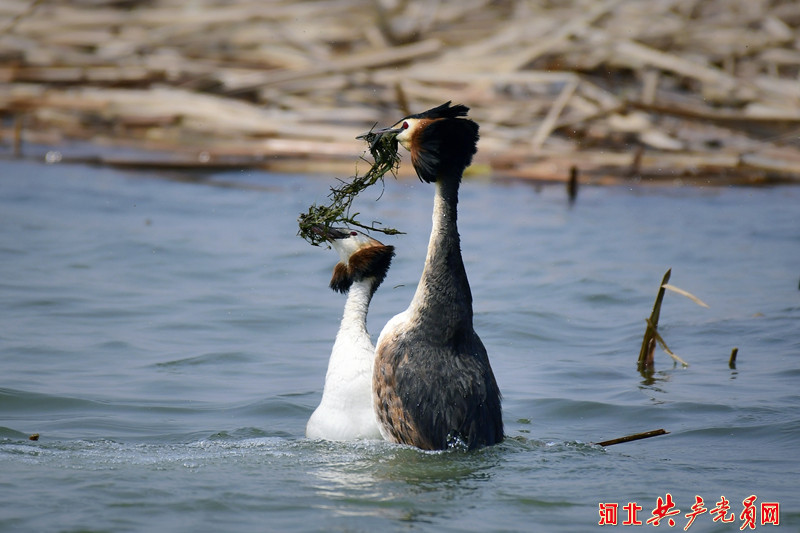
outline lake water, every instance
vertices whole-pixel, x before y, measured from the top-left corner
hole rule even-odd
[[[322,202],[333,178],[222,171],[199,176],[2,161],[0,175],[0,531],[589,531],[646,529],[660,498],[670,495],[675,506],[674,529],[682,531],[698,495],[708,510],[695,519],[689,531],[739,531],[744,498],[757,495],[756,505],[778,502],[780,526],[756,523],[758,529],[800,532],[800,188],[584,187],[571,208],[560,186],[537,188],[529,184],[468,181],[461,188],[460,219],[463,253],[473,292],[476,328],[486,346],[503,395],[507,441],[484,450],[431,453],[381,442],[329,443],[304,439],[305,422],[317,405],[344,298],[326,288],[337,254],[297,238],[296,218],[312,201]],[[372,306],[368,324],[374,338],[388,319],[408,305],[421,271],[430,228],[433,187],[417,182],[388,180],[380,202],[376,190],[361,195],[358,206],[364,220],[377,219],[408,233],[380,240],[396,246],[396,259]],[[691,364],[683,369],[658,348],[655,374],[645,378],[635,370],[639,346],[661,277],[672,267],[671,282],[708,302],[708,310],[675,293],[666,293],[659,330],[671,349]],[[661,427],[671,434],[605,448],[591,443]],[[618,526],[600,526],[600,503],[618,503]],[[730,502],[732,523],[714,522],[711,512],[723,496]],[[630,502],[638,505],[640,525],[622,526]],[[727,366],[732,347],[740,348],[736,370]]]

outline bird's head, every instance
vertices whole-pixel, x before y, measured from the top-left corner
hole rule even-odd
[[[479,135],[479,125],[466,117],[469,108],[460,104],[451,106],[449,101],[441,105],[423,112],[405,117],[390,127],[374,132],[382,135],[389,134],[394,135],[399,144],[411,152],[412,163],[420,179],[429,183],[434,182],[441,177],[453,177],[460,178],[465,168],[471,164],[472,158],[476,152]]]
[[[372,293],[381,284],[387,273],[394,255],[394,247],[385,245],[361,232],[345,228],[326,227],[321,225],[315,225],[311,229],[326,240],[339,253],[340,261],[334,268],[330,286],[334,291],[344,293],[348,291],[353,282],[361,281],[368,278],[372,280]]]

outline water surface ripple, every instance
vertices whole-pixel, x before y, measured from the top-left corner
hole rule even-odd
[[[600,502],[618,502],[620,507],[636,501],[643,522],[667,492],[685,515],[699,494],[710,508],[724,494],[738,519],[724,526],[702,514],[691,527],[697,531],[738,531],[742,500],[754,493],[760,502],[780,502],[781,527],[799,529],[800,375],[800,188],[586,187],[570,209],[559,186],[538,190],[525,184],[469,181],[462,186],[459,220],[464,258],[473,291],[476,328],[485,343],[503,394],[507,441],[477,452],[428,453],[380,442],[330,443],[305,440],[304,425],[320,398],[328,358],[344,300],[326,287],[336,254],[298,239],[295,219],[312,201],[323,202],[331,177],[290,176],[253,172],[220,172],[176,180],[165,174],[5,161],[0,182],[0,531],[228,531],[245,529],[307,531],[587,531],[598,527]],[[385,322],[408,304],[420,274],[430,225],[433,188],[417,182],[388,180],[380,202],[362,194],[360,218],[381,220],[408,233],[383,240],[398,249],[394,264],[373,302],[369,327],[375,337]],[[643,378],[634,363],[659,280],[672,267],[672,283],[696,294],[712,306],[705,310],[673,292],[666,296],[659,329],[671,348],[691,364],[681,369],[659,350],[654,375]],[[663,426],[670,435],[604,449],[591,443]],[[732,347],[739,347],[737,369],[727,367]]]

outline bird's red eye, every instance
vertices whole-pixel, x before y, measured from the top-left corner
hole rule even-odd
[[[352,236],[356,236],[357,234],[357,232],[355,231],[351,231],[350,234]]]
[[[409,126],[408,122],[404,121],[401,127],[401,129],[407,129]]]

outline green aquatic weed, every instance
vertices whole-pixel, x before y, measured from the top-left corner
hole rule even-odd
[[[376,133],[371,131],[358,138],[363,138],[369,145],[369,150],[373,160],[370,169],[363,175],[359,176],[357,172],[347,180],[339,179],[340,185],[331,187],[329,196],[330,202],[326,205],[311,204],[307,212],[300,214],[298,220],[299,228],[298,235],[316,247],[325,241],[323,235],[313,230],[313,226],[323,226],[327,228],[336,225],[354,226],[371,231],[375,231],[390,235],[403,234],[399,230],[383,226],[378,220],[369,225],[359,222],[356,218],[360,213],[351,211],[351,206],[357,195],[379,181],[383,182],[384,175],[389,172],[396,178],[400,160],[395,133]],[[362,160],[369,162],[363,155]]]

